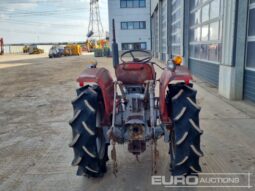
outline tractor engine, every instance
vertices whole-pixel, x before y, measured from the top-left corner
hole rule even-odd
[[[125,86],[123,88],[125,92],[125,97],[122,99],[117,107],[116,116],[115,127],[112,134],[116,137],[118,143],[123,143],[128,142],[128,150],[135,155],[138,155],[142,153],[146,150],[146,141],[151,140],[152,132],[151,127],[149,127],[150,123],[149,117],[150,115],[150,110],[149,97],[145,95],[145,87],[141,86]]]

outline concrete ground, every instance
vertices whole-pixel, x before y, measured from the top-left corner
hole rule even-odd
[[[142,191],[157,190],[210,190],[204,188],[167,188],[151,185],[151,162],[150,147],[140,158],[140,163],[136,161],[135,157],[128,153],[126,144],[118,146],[118,157],[119,172],[116,178],[112,173],[112,160],[108,164],[108,173],[101,179],[90,179],[75,176],[76,168],[70,166],[73,156],[72,150],[67,146],[71,138],[71,129],[67,123],[72,117],[72,108],[70,102],[75,96],[76,78],[85,67],[92,55],[86,55],[78,57],[69,57],[54,59],[49,59],[44,55],[36,56],[6,56],[0,57],[0,191],[78,191],[82,190],[91,191],[116,191],[137,190]],[[201,81],[197,80],[195,87],[198,91],[198,102],[202,106],[201,117],[201,128],[205,131],[202,140],[202,146],[205,156],[201,161],[203,172],[208,173],[255,173],[255,108],[253,104],[241,102],[232,102],[219,97],[216,90]],[[159,145],[160,151],[160,160],[159,175],[169,176],[169,163],[168,146],[161,141]],[[111,69],[111,59],[99,58],[99,65]],[[248,190],[244,188],[212,188],[211,190]],[[254,185],[254,177],[253,174],[251,184]]]

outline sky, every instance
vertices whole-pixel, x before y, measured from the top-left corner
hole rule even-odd
[[[61,42],[71,42],[84,41],[87,39],[86,35],[88,31],[89,17],[89,0],[0,0],[0,37],[3,37],[5,44],[16,43]],[[100,12],[103,26],[105,31],[108,31],[108,13],[107,0],[99,0]]]

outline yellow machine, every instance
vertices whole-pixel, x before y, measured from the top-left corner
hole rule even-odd
[[[39,49],[36,45],[31,45],[30,47],[29,45],[29,49],[28,53],[31,54],[43,54],[44,52],[44,50],[43,49]]]
[[[71,45],[67,45],[64,49],[64,55],[67,56],[71,56],[75,55],[78,56],[82,54],[82,49],[80,45],[74,44],[69,44]]]
[[[97,48],[101,49],[109,47],[109,41],[107,40],[101,39],[103,40],[98,40],[96,45],[96,49]]]
[[[103,49],[109,47],[109,41],[107,40],[101,39],[103,40],[96,40],[98,41],[94,40],[88,40],[85,42],[86,46],[86,50],[89,52],[91,52],[95,50],[96,49]]]
[[[92,52],[93,50],[94,48],[95,50],[95,41],[91,40],[88,40],[84,43],[86,44],[86,48],[87,52]]]
[[[29,51],[29,46],[25,45],[23,48],[23,53],[28,53]]]

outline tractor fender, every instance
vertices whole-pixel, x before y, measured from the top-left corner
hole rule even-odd
[[[186,66],[176,66],[176,67],[175,71],[172,71],[166,68],[162,74],[160,78],[159,97],[160,116],[161,120],[164,124],[168,124],[171,123],[168,112],[166,104],[166,93],[168,86],[170,83],[175,81],[178,82],[184,82],[187,84],[189,84],[191,80],[193,80],[192,76],[190,72]]]
[[[111,123],[111,119],[110,119],[112,112],[113,108],[114,92],[114,85],[113,80],[108,70],[104,68],[88,68],[83,71],[78,78],[77,81],[79,83],[80,87],[82,87],[89,83],[96,83],[100,87],[104,101],[105,110],[104,117],[102,121],[103,125],[110,125]]]

